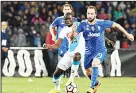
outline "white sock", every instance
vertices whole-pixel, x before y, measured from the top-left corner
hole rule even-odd
[[[77,65],[72,64],[70,77],[69,80],[69,81],[73,82],[74,80],[75,75],[76,76],[78,68],[79,68],[79,64]]]

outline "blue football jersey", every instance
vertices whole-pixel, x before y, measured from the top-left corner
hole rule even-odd
[[[87,19],[85,20],[83,20],[77,28],[77,32],[83,32],[83,37],[84,37],[86,42],[85,44],[86,48],[85,52],[87,53],[85,54],[90,54],[94,53],[98,51],[98,52],[100,51],[104,51],[106,49],[105,44],[104,33],[106,28],[111,28],[113,23],[113,21],[108,20],[104,20],[96,19],[96,21],[94,25],[89,24]]]

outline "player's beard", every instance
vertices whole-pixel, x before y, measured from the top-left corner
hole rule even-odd
[[[88,19],[88,20],[91,24],[95,19],[95,16],[93,19],[89,18]]]

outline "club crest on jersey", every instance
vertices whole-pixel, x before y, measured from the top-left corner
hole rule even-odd
[[[92,32],[93,31],[95,30],[93,25],[91,28]]]

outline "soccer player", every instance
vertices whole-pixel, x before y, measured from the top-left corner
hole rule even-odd
[[[52,23],[49,29],[50,29],[50,32],[52,36],[52,40],[55,41],[58,39],[59,34],[63,27],[64,28],[66,26],[64,18],[64,16],[59,16],[61,17],[57,17]],[[58,60],[60,60],[61,56],[62,58],[63,56],[66,52],[68,49],[68,42],[66,38],[64,38],[62,43],[61,44],[61,45],[58,50],[58,54],[59,54]],[[63,11],[64,15],[69,12],[70,13],[72,13],[73,7],[69,4],[64,4],[63,7]],[[56,35],[55,37],[54,30],[56,31]],[[75,19],[74,17],[74,21],[77,21],[76,17]]]
[[[71,68],[71,73],[70,77],[68,81],[70,83],[71,81],[72,83],[77,72],[80,62],[80,60],[84,60],[84,54],[85,50],[84,50],[85,48],[84,43],[85,43],[84,39],[82,35],[82,33],[81,33],[77,35],[75,34],[77,34],[76,32],[72,32],[75,28],[75,24],[71,13],[67,13],[65,16],[65,22],[67,25],[67,26],[63,28],[59,35],[59,39],[57,41],[54,45],[51,45],[45,44],[44,47],[49,49],[52,48],[50,49],[55,49],[59,48],[59,47],[65,37],[67,39],[69,43],[69,47],[68,51],[67,51],[59,62],[53,76],[53,82],[55,86],[55,89],[54,89],[47,93],[59,93],[60,91],[60,82],[61,76],[65,70],[66,71],[70,66]],[[71,38],[71,35],[76,35],[77,36],[73,38]]]
[[[106,28],[116,28],[122,32],[124,34],[125,34],[128,39],[132,41],[134,40],[134,36],[131,34],[130,34],[126,31],[125,30],[122,26],[112,21],[108,20],[104,20],[96,19],[97,13],[96,7],[94,6],[89,6],[87,9],[87,19],[83,20],[77,28],[78,29],[76,29],[78,33],[83,32],[83,36],[85,40],[85,49],[86,47],[85,52],[84,65],[88,76],[92,81],[90,85],[90,87],[88,91],[86,92],[89,93],[96,93],[97,89],[100,84],[101,83],[97,80],[98,76],[98,65],[102,63],[100,62],[103,62],[106,55],[107,48],[106,50],[105,44],[104,33]],[[92,66],[92,70],[90,69]]]

